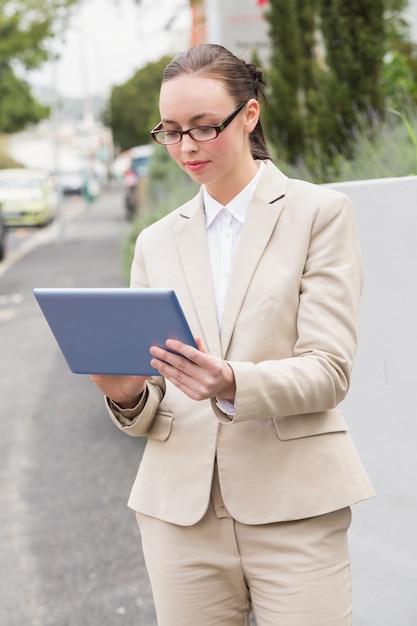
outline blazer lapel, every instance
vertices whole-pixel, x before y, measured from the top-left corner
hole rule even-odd
[[[259,183],[252,201],[250,205],[233,263],[226,298],[222,322],[221,339],[222,354],[226,355],[236,321],[243,303],[244,298],[260,260],[272,234],[284,205],[287,179],[273,164],[268,162],[264,173]]]
[[[200,327],[203,341],[207,345],[207,349],[213,354],[220,355],[221,353],[213,279],[206,234],[206,227],[202,199],[202,192],[181,208],[179,219],[175,227],[175,234],[179,253],[185,277],[189,290],[190,304],[194,313],[194,317],[189,317],[192,313],[187,309],[187,318],[192,328]]]

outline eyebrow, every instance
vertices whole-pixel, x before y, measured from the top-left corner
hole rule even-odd
[[[214,115],[214,113],[204,112],[205,113],[198,114],[194,116],[191,118],[189,123],[192,124],[196,123],[202,119],[203,118],[212,115]],[[161,122],[164,124],[179,124],[176,121],[168,119],[163,119],[162,117]]]

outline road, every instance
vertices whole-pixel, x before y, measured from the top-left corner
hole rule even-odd
[[[34,299],[32,289],[37,286],[122,286],[124,282],[122,267],[122,248],[128,226],[124,220],[121,191],[105,192],[93,205],[80,207],[60,231],[55,225],[23,237],[0,265],[0,502],[0,626],[152,626],[156,624],[150,589],[144,566],[134,514],[125,505],[143,449],[144,440],[126,437],[113,426],[105,410],[102,397],[88,378],[70,372]]]

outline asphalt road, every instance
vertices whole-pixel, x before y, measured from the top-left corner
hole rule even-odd
[[[70,373],[32,294],[32,288],[39,286],[123,286],[122,249],[128,226],[124,220],[121,192],[114,190],[106,193],[58,230],[56,225],[32,235],[24,253],[13,250],[14,259],[0,264],[0,620],[0,626],[152,626],[156,624],[148,579],[144,568],[139,536],[133,512],[127,508],[126,503],[145,441],[125,436],[114,427],[105,410],[102,397],[87,377]]]

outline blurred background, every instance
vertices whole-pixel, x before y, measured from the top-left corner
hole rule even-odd
[[[416,298],[410,288],[416,272],[417,94],[417,0],[226,0],[0,0],[0,522],[0,626],[105,626],[155,626],[152,600],[132,517],[124,506],[144,442],[122,436],[106,419],[102,400],[86,379],[70,374],[32,299],[33,286],[111,286],[127,284],[135,240],[141,229],[195,194],[195,186],[168,157],[166,149],[151,142],[149,132],[159,121],[158,99],[162,70],[175,54],[199,42],[219,42],[247,60],[263,65],[268,86],[268,106],[263,112],[263,124],[277,164],[287,175],[341,187],[354,200],[366,260],[365,316],[352,403],[345,410],[379,497],[358,510],[352,532],[356,610],[354,626],[413,626],[417,623],[415,521],[417,502],[414,481],[416,470],[412,441],[415,428],[414,371]]]
[[[190,46],[205,41],[221,43],[246,59],[263,65],[269,85],[269,105],[263,117],[273,153],[286,173],[319,182],[406,175],[417,172],[415,118],[417,95],[417,0],[371,0],[366,3],[348,2],[317,1],[304,6],[282,0],[232,0],[226,3],[213,0],[118,0],[23,0],[1,3],[0,26],[0,169],[22,167],[49,171],[58,194],[81,193],[92,201],[106,184],[114,180],[122,185],[126,217],[134,222],[142,205],[142,218],[166,212],[194,190],[175,173],[164,152],[149,145],[149,130],[158,122],[158,92],[162,70],[171,57]],[[8,216],[11,209],[1,192],[5,225],[16,225]],[[165,181],[170,188],[169,201],[164,186]],[[13,185],[9,179],[2,187]]]

